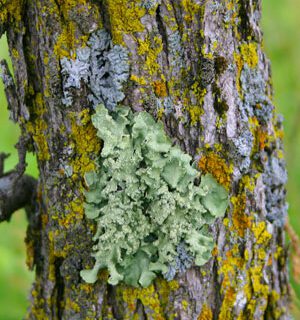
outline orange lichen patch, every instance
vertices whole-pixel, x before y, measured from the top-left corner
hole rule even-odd
[[[214,176],[216,180],[228,190],[229,190],[230,185],[231,181],[231,176],[233,169],[232,170],[232,165],[227,165],[226,161],[217,154],[213,152],[209,152],[209,153],[201,158],[198,164],[199,169],[204,173],[210,173]]]
[[[257,144],[259,148],[259,150],[264,150],[269,144],[269,136],[267,132],[263,130],[259,130],[258,128],[256,137],[257,141]]]
[[[107,0],[108,11],[108,15],[110,19],[112,30],[111,29],[113,41],[117,44],[124,44],[123,35],[127,34],[131,34],[133,37],[135,32],[142,32],[144,29],[144,27],[140,20],[146,13],[145,9],[141,6],[136,1],[124,0]]]
[[[159,97],[163,98],[167,96],[168,95],[167,92],[167,87],[165,82],[163,81],[154,81],[153,83],[154,91],[157,97]]]
[[[204,304],[202,308],[201,312],[197,319],[198,320],[213,320],[213,315],[212,311],[208,306],[207,304]]]
[[[228,287],[225,292],[224,298],[222,304],[218,318],[218,320],[228,320],[233,319],[232,314],[231,312],[236,299],[236,293],[234,287]]]
[[[255,139],[254,143],[254,147],[252,151],[253,152],[260,152],[258,151],[264,150],[265,147],[268,147],[271,141],[271,139],[274,139],[268,133],[260,124],[257,118],[255,117],[250,117],[249,120],[250,128],[253,135]]]
[[[251,226],[252,217],[247,215],[245,212],[246,206],[246,196],[244,192],[243,194],[236,196],[231,197],[231,201],[234,207],[232,214],[232,220],[234,231],[236,231],[240,237],[244,237],[246,230],[250,228]]]
[[[239,237],[244,237],[247,230],[251,229],[253,218],[253,214],[247,213],[246,210],[247,194],[253,192],[255,188],[256,178],[250,177],[249,175],[245,175],[239,182],[238,191],[237,195],[231,197],[231,202],[233,206],[232,217],[231,222],[232,220],[232,225],[230,228],[231,231],[236,232]],[[228,227],[231,221],[226,221]]]

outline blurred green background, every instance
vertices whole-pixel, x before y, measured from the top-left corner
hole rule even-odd
[[[292,226],[296,229],[297,233],[300,234],[300,220],[296,211],[300,206],[300,198],[298,194],[300,190],[300,60],[300,0],[262,0],[263,6],[262,26],[264,33],[264,40],[265,50],[272,63],[273,81],[275,92],[275,103],[278,111],[284,115],[285,121],[285,141],[286,157],[289,173],[288,191],[289,215]],[[0,223],[0,320],[17,320],[22,319],[28,305],[27,298],[34,275],[28,271],[25,265],[25,250],[24,239],[26,231],[26,220],[24,212],[18,212],[13,217],[11,223]],[[17,141],[19,130],[12,122],[8,120],[8,116],[2,83],[0,83],[0,150],[13,154],[6,162],[6,170],[12,169],[18,160],[14,145]],[[27,169],[30,174],[37,176],[37,170],[34,155],[28,155],[27,159],[28,165]],[[0,58],[8,58],[8,51],[5,38],[0,39]],[[296,285],[293,280],[293,287],[300,299],[300,285]],[[295,319],[300,319],[300,313],[294,310]]]

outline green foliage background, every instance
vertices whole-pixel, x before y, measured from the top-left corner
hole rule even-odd
[[[300,0],[263,0],[263,14],[262,25],[264,32],[264,43],[266,52],[271,60],[273,73],[273,80],[275,91],[275,103],[278,111],[285,116],[285,146],[289,177],[288,187],[289,215],[292,226],[296,229],[297,233],[300,234],[300,222],[297,211],[300,206],[300,199],[298,195],[300,188],[300,79]],[[24,239],[26,231],[26,220],[24,212],[17,212],[11,222],[0,224],[0,320],[14,320],[21,319],[25,312],[28,305],[27,296],[30,289],[30,285],[33,280],[33,274],[27,271],[25,263],[25,250]],[[6,170],[12,169],[17,162],[17,155],[14,149],[14,145],[17,141],[19,130],[12,122],[8,121],[8,117],[2,83],[0,87],[0,150],[13,154],[6,162]],[[30,154],[27,158],[28,165],[27,172],[37,177],[37,170],[34,156]],[[0,39],[0,59],[8,58],[8,52],[5,38]],[[293,288],[300,299],[300,285],[296,285],[293,280]],[[295,319],[300,319],[300,314],[295,308],[294,313]]]

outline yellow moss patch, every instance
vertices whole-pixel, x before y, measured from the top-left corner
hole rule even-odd
[[[34,319],[39,320],[47,319],[48,317],[45,312],[44,307],[45,300],[43,298],[39,298],[39,290],[35,289],[34,289],[31,291],[31,295],[33,299],[32,307],[30,308],[31,318],[34,317]],[[40,285],[37,282],[34,288]],[[27,317],[25,317],[25,319],[30,319]]]
[[[72,112],[70,115],[72,126],[71,141],[73,141],[72,145],[75,150],[75,156],[71,163],[73,170],[73,179],[82,179],[85,173],[91,171],[95,171],[96,167],[95,162],[95,157],[99,154],[101,145],[100,146],[100,141],[96,134],[97,132],[91,121],[89,112],[88,108],[79,113]]]
[[[63,57],[71,58],[75,59],[76,57],[76,48],[81,47],[83,47],[86,43],[88,39],[88,36],[84,36],[78,37],[76,34],[76,28],[74,23],[70,21],[64,26],[62,31],[60,35],[58,37],[56,43],[54,47],[54,53],[57,57],[61,59]]]
[[[255,266],[250,268],[247,272],[247,280],[246,285],[244,290],[248,301],[249,301],[247,305],[247,310],[249,313],[250,318],[254,316],[254,313],[258,303],[261,310],[263,311],[267,305],[269,292],[269,288],[268,285],[262,283],[263,278],[262,275],[262,268],[264,267],[260,266]]]
[[[225,292],[224,298],[222,304],[218,318],[218,320],[228,320],[233,319],[232,312],[231,312],[235,302],[236,298],[236,293],[234,288],[233,287],[229,287]]]
[[[161,303],[162,306],[166,305],[169,301],[169,296],[171,291],[175,291],[178,290],[179,286],[178,282],[176,280],[168,281],[162,278],[158,278],[156,281],[157,285],[157,290],[159,294]]]
[[[212,311],[208,306],[207,304],[204,304],[202,308],[201,312],[197,319],[198,320],[213,320],[213,315]]]
[[[144,307],[146,312],[149,319],[156,319],[161,320],[166,319],[164,315],[163,309],[165,305],[169,304],[169,297],[171,292],[175,291],[179,288],[179,284],[176,280],[168,281],[159,277],[156,281],[155,286],[153,284],[146,288],[137,288],[121,286],[116,290],[118,290],[117,295],[121,295],[119,299],[123,299],[126,304],[127,304],[128,312],[123,318],[127,320],[135,319],[136,315],[137,301],[140,300]],[[187,304],[184,299],[182,302],[183,307],[187,307]],[[174,319],[175,315],[170,315],[170,319]]]
[[[191,126],[193,126],[197,124],[200,120],[201,116],[203,113],[203,111],[201,107],[199,106],[188,106],[187,109],[189,113],[191,121],[190,122]]]
[[[139,39],[138,40],[138,48],[137,53],[142,56],[145,56],[145,61],[144,70],[149,74],[149,78],[150,78],[154,75],[162,76],[161,75],[161,67],[159,63],[158,62],[157,63],[159,54],[163,51],[163,46],[161,38],[156,36],[151,39],[147,36],[145,40]]]
[[[133,73],[130,77],[130,81],[131,80],[135,82],[140,85],[145,85],[147,84],[146,80],[142,77],[138,77],[137,75],[133,75]]]
[[[236,276],[237,270],[239,270],[243,268],[245,263],[244,258],[240,256],[239,251],[237,246],[235,245],[232,250],[230,250],[226,253],[226,257],[223,261],[221,257],[218,257],[219,262],[220,260],[221,265],[218,271],[218,274],[223,275],[222,287],[222,291],[232,286],[236,281]]]
[[[80,197],[81,198],[77,198],[70,202],[65,205],[65,207],[64,214],[60,214],[58,220],[59,225],[67,229],[68,228],[72,225],[73,225],[77,222],[82,220],[84,216],[83,201],[84,200]]]
[[[34,242],[33,240],[27,241],[25,239],[26,247],[26,264],[29,270],[33,270],[34,264]]]
[[[194,1],[190,0],[182,0],[181,3],[184,9],[185,13],[184,17],[185,21],[189,23],[193,22],[194,19],[196,14],[198,14],[201,8],[200,4],[198,4]]]
[[[236,86],[239,93],[241,94],[241,89],[240,78],[244,64],[247,64],[250,68],[254,68],[257,66],[259,59],[257,49],[257,44],[253,42],[251,43],[243,43],[239,48],[239,52],[234,52],[234,60],[237,67],[237,73]]]
[[[11,51],[12,56],[16,59],[20,58],[19,57],[19,51],[18,53],[17,49],[13,48]]]
[[[255,188],[255,179],[249,176],[250,175],[246,175],[242,177],[240,184],[241,185],[243,190],[247,190],[251,192],[253,192]]]
[[[161,120],[164,113],[164,108],[159,108],[157,112],[157,119],[160,120]]]
[[[134,36],[134,32],[141,32],[145,29],[140,20],[146,13],[145,9],[141,7],[139,3],[135,1],[129,0],[107,0],[108,12],[110,19],[112,29],[111,30],[114,43],[119,44],[124,44],[123,37],[124,34],[131,34]]]
[[[47,132],[48,126],[45,120],[44,121],[45,107],[43,97],[41,93],[37,93],[35,97],[33,105],[33,109],[34,119],[30,122],[26,123],[27,132],[31,134],[37,148],[36,152],[37,154],[38,160],[42,161],[46,161],[50,159],[50,157],[47,139]]]
[[[84,0],[58,0],[51,5],[53,6],[44,7],[44,11],[47,11],[52,15],[56,14],[64,16],[62,27],[61,25],[62,32],[58,35],[56,42],[54,46],[54,51],[55,55],[59,58],[65,57],[72,58],[76,58],[76,48],[85,46],[89,35],[81,35],[81,31],[78,30],[76,23],[73,22],[74,16],[74,12],[76,9],[76,14],[80,14],[83,16],[91,16],[91,14],[94,21],[97,21],[98,27],[101,27],[101,20],[98,8],[96,5],[92,5],[90,1]],[[58,13],[57,4],[59,5],[59,11]]]
[[[240,46],[240,51],[244,62],[247,63],[250,68],[254,68],[257,66],[259,59],[257,51],[257,44],[253,42],[249,43],[245,43]]]
[[[81,283],[80,286],[80,290],[82,290],[86,292],[87,294],[91,294],[93,292],[94,288],[92,284],[85,283]]]
[[[127,287],[123,289],[123,299],[127,304],[130,311],[133,312],[136,310],[137,300],[141,301],[145,308],[151,310],[152,315],[154,319],[161,320],[165,319],[158,294],[155,289],[154,285],[153,284],[146,288],[137,288]]]
[[[266,222],[264,221],[262,221],[256,224],[253,224],[252,228],[251,228],[254,235],[256,239],[256,244],[263,244],[267,245],[272,237],[272,236],[266,229]]]
[[[229,190],[230,185],[231,181],[231,175],[233,171],[232,166],[233,165],[227,165],[226,161],[217,154],[213,152],[209,152],[209,153],[201,158],[198,164],[199,169],[204,173],[210,173],[214,176],[216,180],[228,190]]]
[[[5,24],[8,22],[12,23],[11,24],[11,26],[18,27],[18,23],[22,20],[21,11],[22,13],[23,0],[2,0],[0,4],[0,24]],[[9,18],[11,20],[9,21],[8,20]]]
[[[237,67],[237,72],[236,83],[236,87],[239,93],[241,94],[241,87],[240,78],[242,71],[243,65],[243,61],[242,56],[238,53],[234,52],[234,60]]]
[[[81,113],[71,112],[69,116],[71,123],[71,132],[69,138],[70,138],[69,145],[74,149],[74,154],[70,163],[72,170],[71,182],[76,184],[79,183],[79,190],[82,193],[76,197],[72,194],[66,196],[67,200],[64,207],[63,213],[58,213],[56,218],[60,226],[67,229],[84,218],[84,210],[83,206],[84,200],[83,190],[84,192],[83,178],[86,172],[92,171],[96,170],[95,160],[100,151],[100,141],[96,134],[96,130],[92,124],[88,108],[83,110]],[[70,247],[63,249],[67,251],[71,248]],[[59,173],[64,174],[64,171]]]
[[[45,121],[41,118],[34,120],[34,123],[28,123],[27,126],[27,131],[32,134],[33,139],[37,147],[37,154],[38,160],[42,161],[46,161],[50,159],[50,156],[47,142],[45,133],[47,129],[47,125]]]
[[[74,310],[77,313],[79,313],[81,310],[80,306],[74,301],[73,301],[68,297],[66,300],[65,308],[70,310]]]
[[[181,303],[182,305],[183,310],[187,310],[188,306],[188,301],[183,299]]]
[[[186,109],[189,113],[191,126],[196,125],[201,119],[201,115],[203,115],[203,110],[202,105],[203,107],[204,98],[207,92],[206,89],[202,89],[199,83],[195,82],[191,87],[190,90],[186,90],[184,94],[184,105]],[[191,94],[194,95],[195,99],[197,100],[197,104],[196,105],[192,105],[190,101],[190,98],[187,98],[189,94],[189,91],[191,91]],[[180,92],[179,91],[178,96],[180,96]],[[175,85],[174,83],[173,86]]]

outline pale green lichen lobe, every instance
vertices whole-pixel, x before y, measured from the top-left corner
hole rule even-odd
[[[104,144],[99,161],[99,172],[91,172],[85,175],[86,183],[89,189],[86,193],[85,214],[90,219],[94,219],[99,223],[94,238],[95,243],[93,256],[97,259],[93,270],[81,270],[81,275],[86,282],[95,283],[99,269],[107,268],[110,274],[109,283],[115,285],[122,281],[129,285],[136,287],[140,286],[145,287],[149,286],[158,274],[162,274],[168,279],[172,279],[177,271],[182,272],[190,265],[185,259],[199,266],[205,264],[210,258],[214,243],[207,226],[213,223],[216,218],[224,215],[228,204],[228,193],[210,174],[201,177],[200,185],[194,184],[200,177],[200,173],[191,164],[191,157],[176,146],[172,146],[172,141],[165,133],[162,123],[157,123],[151,115],[146,112],[132,113],[128,107],[117,107],[114,112],[110,112],[101,104],[92,118],[93,124],[97,130],[97,135],[103,140]]]

